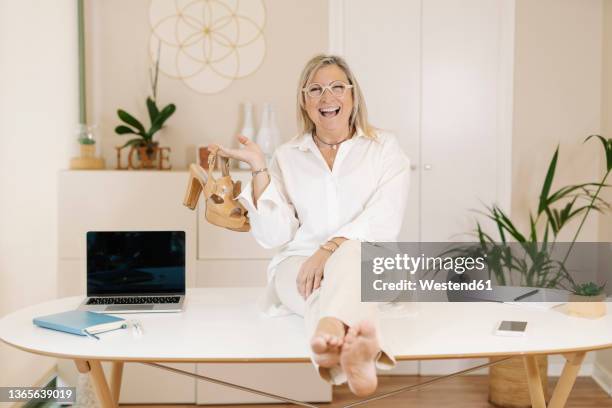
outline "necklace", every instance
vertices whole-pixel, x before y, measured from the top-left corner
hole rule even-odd
[[[319,138],[316,134],[316,132],[313,132],[313,136],[317,145],[320,143],[332,148],[333,150],[337,150],[338,146],[345,141],[351,138],[348,136],[342,140],[338,142],[334,143],[328,143]]]

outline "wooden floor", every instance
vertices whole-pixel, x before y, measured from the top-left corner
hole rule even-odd
[[[439,408],[443,407],[464,408],[492,408],[496,407],[487,402],[488,382],[488,376],[464,376],[443,381],[422,389],[398,395],[363,405],[369,407],[398,407]],[[579,377],[565,408],[612,408],[612,397],[608,396],[590,377]],[[380,376],[380,383],[378,393],[388,392],[404,386],[427,380],[432,377],[400,376]],[[327,404],[314,404],[329,408],[341,407],[357,400],[350,392],[346,386],[341,386],[334,389],[333,403]],[[132,408],[170,408],[189,407],[194,405],[120,405]],[[272,408],[291,407],[295,405],[276,404],[272,405],[250,405],[254,408]],[[551,393],[556,379],[551,379],[549,384]],[[235,406],[222,404],[221,408],[230,408]]]

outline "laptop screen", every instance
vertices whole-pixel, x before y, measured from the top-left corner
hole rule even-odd
[[[185,294],[185,231],[89,231],[87,235],[87,296],[114,295],[124,295]]]

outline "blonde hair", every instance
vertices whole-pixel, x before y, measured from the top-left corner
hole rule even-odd
[[[312,133],[315,129],[315,125],[308,115],[305,106],[305,94],[303,90],[315,74],[322,66],[335,65],[342,69],[353,88],[351,88],[353,99],[353,108],[349,120],[349,128],[351,132],[355,132],[357,128],[361,128],[366,136],[372,138],[376,138],[375,128],[369,124],[367,117],[367,111],[365,101],[360,87],[354,75],[350,69],[346,61],[341,57],[334,55],[328,55],[320,54],[310,59],[306,64],[301,74],[298,85],[297,96],[297,112],[298,120],[302,133]]]

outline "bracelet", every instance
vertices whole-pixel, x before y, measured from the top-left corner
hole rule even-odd
[[[335,245],[337,247],[334,249],[338,249],[340,245],[334,241],[332,240],[330,240],[325,244],[330,243],[331,243]]]
[[[319,246],[319,248],[323,250],[327,251],[333,254],[337,247],[335,248],[330,248],[327,244],[329,243],[326,243]]]
[[[266,167],[252,171],[252,175],[253,177],[260,173],[265,172],[267,173],[268,171],[267,167]]]

